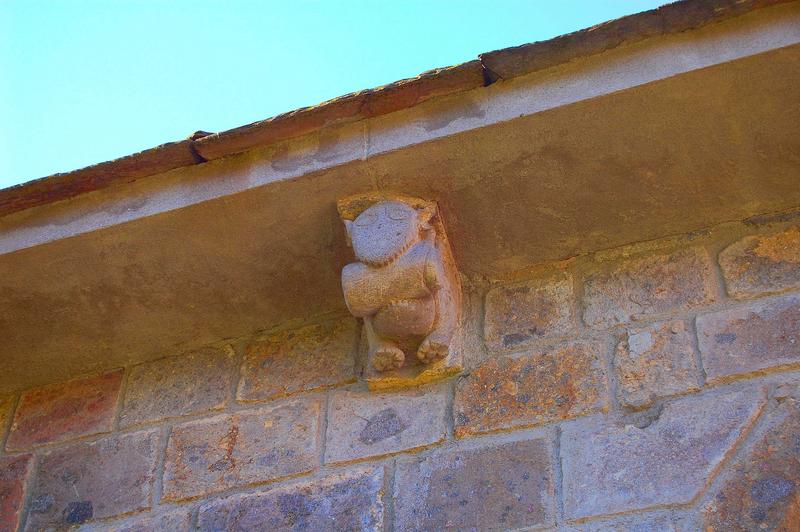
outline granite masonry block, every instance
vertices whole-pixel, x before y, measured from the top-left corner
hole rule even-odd
[[[9,450],[22,450],[49,443],[68,440],[73,438],[111,431],[123,375],[123,369],[104,374],[46,386],[25,392],[21,396],[15,415],[11,431],[5,447]]]
[[[793,531],[800,530],[800,411],[795,390],[794,397],[782,399],[771,404],[757,434],[750,440],[754,442],[745,449],[723,475],[719,488],[704,505],[701,512],[702,529],[710,531],[748,531],[762,530]]]
[[[698,340],[703,362],[709,382],[721,381],[734,375],[759,371],[778,366],[800,363],[800,295],[789,295],[754,302],[747,305],[697,317]]]
[[[713,271],[710,259],[703,249],[691,248],[677,251],[668,255],[659,255],[627,260],[608,271],[593,275],[585,281],[583,317],[588,326],[600,329],[640,319],[647,316],[678,310],[684,310],[714,302]]]
[[[205,495],[236,486],[244,486],[308,472],[317,467],[319,459],[318,427],[321,407],[318,399],[295,400],[281,405],[238,412],[190,422],[173,427],[168,443],[164,468],[163,498],[168,501],[176,501]]]
[[[0,531],[15,531],[20,524],[26,486],[32,467],[32,455],[12,456],[0,457]]]
[[[262,493],[236,495],[206,504],[199,509],[198,528],[203,531],[291,530],[300,531],[383,531],[383,468],[349,470],[311,481],[284,486]]]
[[[562,337],[574,334],[577,329],[575,309],[576,304],[572,276],[568,274],[559,275],[515,284],[495,287],[487,293],[485,305],[484,336],[488,346],[495,349],[513,348],[540,338]]]
[[[591,418],[564,425],[561,438],[564,508],[567,519],[574,519],[648,508],[656,505],[685,504],[697,496],[716,468],[754,420],[763,403],[760,390],[750,390],[692,396],[673,401],[654,411],[649,419],[640,417],[632,424],[624,422],[609,423],[607,419]]]
[[[192,521],[192,508],[180,508],[155,515],[141,515],[112,523],[95,523],[81,526],[77,530],[81,532],[190,532]]]
[[[785,231],[767,236],[748,236],[729,246],[720,253],[719,260],[724,275],[728,293],[734,298],[744,298],[756,296],[765,293],[778,292],[790,289],[800,289],[800,227],[793,227]]]
[[[396,530],[505,530],[553,523],[555,511],[553,456],[552,445],[545,438],[505,443],[490,447],[461,450],[438,451],[424,458],[398,462],[395,477],[395,506]]]
[[[326,463],[354,460],[431,445],[441,441],[446,437],[446,418],[447,402],[444,387],[424,388],[410,392],[383,394],[343,391],[333,394],[330,399],[325,458]]]
[[[536,425],[570,418],[607,408],[607,379],[600,355],[604,347],[596,342],[575,342],[565,346],[515,357],[498,357],[489,359],[457,383],[454,409],[456,433],[458,437],[504,429]]]
[[[691,332],[684,321],[675,320],[626,331],[622,336],[615,351],[613,366],[617,381],[620,402],[627,407],[638,409],[646,407],[659,398],[699,390],[699,374],[696,362]]]
[[[166,418],[220,409],[224,407],[232,385],[235,352],[229,347],[224,349],[208,348],[202,349],[180,356],[166,358],[136,366],[130,370],[121,417],[121,426],[128,426]]]
[[[351,318],[313,325],[281,332],[258,339],[248,346],[242,367],[237,397],[241,401],[255,401],[271,399],[296,393],[353,382],[355,378],[356,321]]]
[[[83,442],[52,450],[40,457],[31,493],[27,523],[27,530],[64,529],[96,519],[108,518],[149,508],[152,502],[152,489],[158,452],[159,430],[151,430],[107,437],[93,442]]]

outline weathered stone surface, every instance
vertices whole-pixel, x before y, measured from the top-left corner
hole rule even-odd
[[[11,450],[26,449],[47,443],[66,440],[76,437],[105,432],[111,430],[123,374],[123,369],[105,374],[47,386],[23,393],[20,399],[6,447]]]
[[[232,385],[234,356],[233,350],[229,348],[225,349],[206,348],[177,357],[166,358],[149,363],[138,365],[130,370],[121,417],[121,425],[126,426],[178,416],[223,408]]]
[[[614,357],[614,370],[616,375],[621,403],[636,409],[648,406],[657,398],[699,390],[698,372],[692,342],[692,336],[684,321],[675,320],[625,332],[619,342]]]
[[[610,271],[591,276],[585,283],[583,319],[589,326],[597,328],[609,327],[643,317],[675,310],[683,310],[714,301],[711,261],[703,249],[692,248],[677,251],[669,255],[650,256],[626,261]]]
[[[9,396],[4,397],[0,396],[0,434],[3,433],[12,415],[13,401],[13,397]],[[0,441],[0,445],[4,442]]]
[[[311,325],[294,330],[284,331],[259,339],[248,346],[242,368],[237,396],[240,401],[255,401],[269,399],[315,389],[347,383],[355,380],[356,321],[349,318],[343,320]]]
[[[460,380],[457,386],[454,410],[457,437],[514,427],[529,426],[560,420],[604,409],[607,404],[607,381],[603,365],[599,357],[603,345],[590,342],[577,342],[544,352],[516,357],[491,358]]]
[[[163,483],[164,500],[175,501],[204,495],[231,487],[257,483],[310,471],[317,466],[319,441],[317,436],[320,410],[319,400],[292,401],[279,406],[237,412],[187,423],[173,427],[167,447]]]
[[[793,227],[783,232],[767,236],[750,236],[739,240],[722,251],[719,256],[719,262],[722,268],[728,293],[733,297],[744,298],[770,292],[777,292],[794,288],[800,288],[800,227]]]
[[[90,524],[79,527],[78,530],[82,532],[188,532],[191,527],[192,513],[190,508],[182,508],[157,515],[150,515],[138,516],[118,522],[106,524]]]
[[[29,454],[20,456],[9,456],[0,458],[0,530],[7,531],[15,531],[20,521],[26,484],[30,474],[32,458]]]
[[[760,427],[752,442],[724,474],[720,488],[702,508],[703,529],[709,531],[744,532],[754,530],[764,530],[795,531],[800,529],[800,411],[797,400],[800,396],[796,387],[790,397],[781,397],[779,401],[771,404],[766,414],[766,420]]]
[[[395,480],[395,513],[397,530],[482,530],[509,529],[553,523],[555,509],[552,455],[551,445],[542,438],[508,443],[487,448],[453,451],[441,451],[421,459],[398,463]]]
[[[325,458],[326,462],[346,461],[400,451],[433,444],[443,440],[446,435],[446,401],[444,389],[434,390],[426,388],[412,392],[378,395],[371,392],[352,392],[344,391],[333,395],[330,399]]]
[[[524,283],[495,287],[487,293],[485,305],[484,336],[488,345],[493,348],[513,348],[535,339],[570,335],[575,333],[577,327],[575,311],[575,299],[572,276],[568,274],[561,274],[549,278],[533,280]]]
[[[295,530],[324,531],[375,531],[383,529],[383,468],[365,470],[353,470],[316,480],[278,488],[262,493],[232,496],[203,506],[199,510],[198,527],[202,531]]]
[[[720,381],[733,375],[757,371],[776,366],[800,363],[800,295],[791,295],[752,303],[746,306],[697,317],[698,340],[703,362],[709,382]]]
[[[708,394],[700,397],[692,396],[668,403],[659,414],[637,426],[623,423],[613,425],[601,419],[588,419],[564,427],[561,439],[561,449],[565,515],[571,519],[646,508],[654,505],[687,503],[695,497],[728,451],[752,422],[759,411],[762,400],[757,389],[720,394]]]
[[[153,430],[108,437],[91,443],[79,443],[51,451],[40,458],[31,493],[27,529],[38,530],[51,527],[59,529],[66,528],[96,519],[101,519],[149,508],[152,502],[152,488],[158,451],[159,431]]]

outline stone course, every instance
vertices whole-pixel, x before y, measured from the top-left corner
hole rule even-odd
[[[491,358],[458,382],[455,400],[455,432],[458,437],[516,427],[531,426],[565,419],[605,409],[607,405],[607,382],[600,354],[604,348],[601,343],[579,342],[549,350],[515,357],[501,357]]]
[[[765,236],[750,236],[743,238],[723,250],[718,257],[723,271],[728,292],[732,297],[741,298],[753,297],[764,293],[777,292],[790,289],[800,289],[800,227],[793,227],[785,231]]]
[[[513,348],[541,338],[567,336],[575,333],[577,326],[575,311],[575,300],[572,275],[561,274],[554,277],[539,279],[522,283],[495,287],[486,294],[485,311],[485,340],[490,348]]]
[[[170,501],[181,500],[205,495],[236,486],[244,486],[307,472],[318,466],[318,427],[321,408],[318,400],[297,400],[286,404],[238,412],[186,423],[174,427],[169,439],[164,469],[164,499]]]
[[[177,416],[221,409],[225,405],[232,386],[234,355],[233,349],[218,349],[206,348],[178,357],[172,357],[136,366],[132,369],[128,378],[126,395],[121,417],[121,426],[127,426]],[[154,395],[153,391],[158,389],[159,393]]]
[[[115,414],[119,392],[124,372],[119,370],[97,376],[89,377],[43,387],[23,393],[19,401],[12,427],[6,446],[10,450],[24,450],[43,444],[71,439],[77,437],[106,432],[111,430]]]
[[[30,474],[32,459],[31,455],[20,455],[18,456],[0,457],[0,530],[16,530],[20,520],[26,485]]]
[[[703,362],[709,382],[717,382],[735,375],[763,370],[782,365],[800,363],[800,295],[790,295],[756,302],[728,310],[697,317],[698,339]]]
[[[82,532],[187,532],[192,529],[192,513],[190,508],[182,508],[181,509],[170,511],[157,515],[152,515],[138,516],[122,521],[105,524],[90,524],[79,527],[78,530]]]

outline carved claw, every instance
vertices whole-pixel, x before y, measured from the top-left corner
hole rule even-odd
[[[417,356],[420,361],[427,364],[443,359],[449,354],[449,345],[435,338],[428,337],[422,342],[417,351]]]
[[[381,372],[393,370],[400,368],[404,362],[405,356],[402,350],[393,346],[382,346],[375,350],[372,357],[372,365],[376,370]]]

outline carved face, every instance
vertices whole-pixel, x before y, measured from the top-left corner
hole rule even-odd
[[[360,261],[368,264],[377,265],[387,264],[399,256],[420,239],[421,220],[418,212],[413,208],[405,203],[394,201],[384,201],[371,206],[360,214],[353,222],[348,224],[348,229],[356,258]]]

